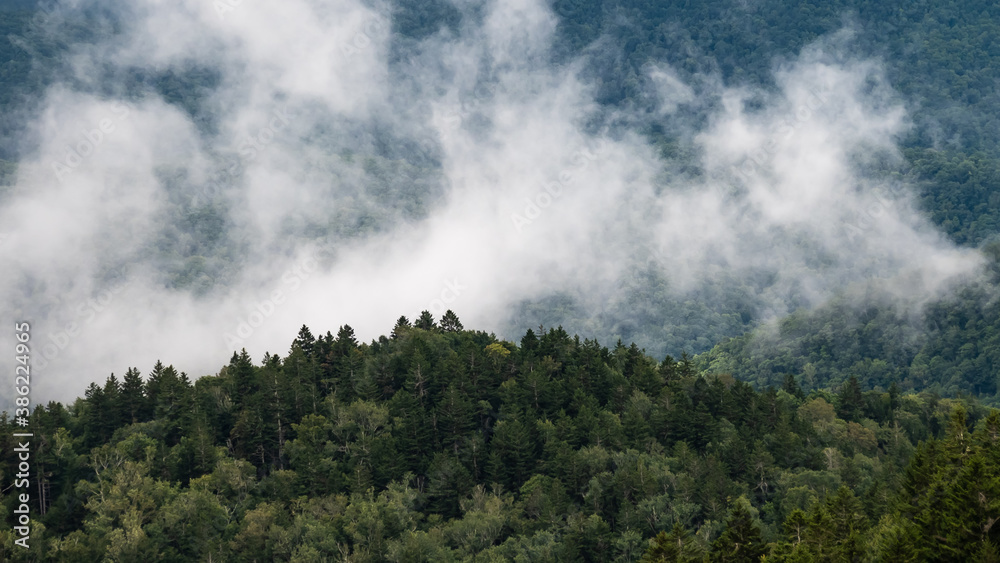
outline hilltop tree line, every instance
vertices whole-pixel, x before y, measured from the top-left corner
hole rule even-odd
[[[74,403],[37,406],[29,419],[33,433],[31,550],[15,547],[9,526],[0,532],[0,558],[7,561],[627,561],[814,561],[993,560],[1000,509],[1000,417],[972,401],[888,391],[865,391],[854,377],[838,388],[805,393],[792,375],[777,386],[757,389],[726,374],[699,372],[691,358],[655,360],[634,345],[607,346],[554,329],[528,330],[518,344],[464,328],[454,312],[436,320],[426,311],[412,322],[401,316],[390,335],[362,344],[347,325],[317,337],[303,326],[285,357],[267,353],[258,364],[241,350],[216,374],[195,379],[159,361],[146,375],[134,368],[89,387]],[[11,482],[16,471],[11,418],[0,416],[0,513],[8,522],[16,505]]]

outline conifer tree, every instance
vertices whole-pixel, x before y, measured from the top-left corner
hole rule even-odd
[[[864,407],[864,397],[858,380],[856,376],[852,375],[841,387],[838,397],[837,413],[843,419],[849,421],[857,421],[861,418]]]
[[[316,341],[309,328],[304,324],[300,329],[296,338],[293,342],[293,347],[297,346],[304,352],[306,359],[313,359]]]
[[[103,391],[107,412],[104,414],[107,421],[109,431],[112,432],[119,427],[125,424],[124,414],[122,411],[121,387],[116,376],[112,373],[106,381]]]
[[[801,400],[805,398],[805,395],[796,380],[793,374],[787,373],[784,382],[782,389],[787,393]]]
[[[529,328],[521,340],[521,349],[523,353],[532,353],[538,348],[539,341],[533,330]]]
[[[662,531],[650,541],[650,548],[641,558],[640,563],[698,563],[704,560],[704,551],[697,542],[679,522],[676,522],[669,533]]]
[[[433,330],[437,328],[436,324],[433,317],[429,311],[424,310],[417,319],[414,323],[414,327],[425,330]]]
[[[449,309],[443,315],[440,322],[441,329],[445,332],[458,332],[463,330],[463,326],[458,317],[453,311]]]
[[[766,550],[760,530],[746,506],[748,504],[745,498],[740,497],[733,505],[730,516],[726,523],[726,528],[712,546],[712,560],[724,563],[757,563]]]
[[[144,384],[138,368],[129,368],[125,374],[121,388],[121,409],[128,423],[133,423],[147,420],[149,415],[146,398],[144,394]]]
[[[84,426],[86,430],[84,437],[85,442],[90,446],[95,446],[104,442],[110,437],[107,417],[108,409],[107,401],[104,393],[104,389],[95,383],[91,383],[85,393],[87,405],[84,418]]]
[[[258,387],[254,372],[254,367],[250,358],[245,349],[244,348],[238,355],[235,351],[230,361],[228,374],[232,383],[232,394],[234,407],[239,410],[250,404],[251,397],[258,391]]]
[[[409,320],[404,316],[400,316],[397,320],[391,334],[392,338],[396,339],[403,335],[407,329],[411,327]]]

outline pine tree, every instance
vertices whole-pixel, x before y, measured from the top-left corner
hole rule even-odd
[[[507,418],[498,422],[495,427],[493,436],[489,444],[490,456],[488,471],[491,481],[500,483],[510,490],[516,490],[530,477],[536,458],[530,432],[526,425],[521,420],[520,413],[516,412]]]
[[[676,521],[669,534],[663,531],[650,541],[650,548],[641,558],[640,563],[700,563],[704,558],[704,552],[700,545],[689,534],[686,528]]]
[[[255,369],[250,358],[244,348],[239,354],[234,353],[229,363],[227,374],[230,378],[232,389],[231,397],[233,398],[234,410],[239,411],[246,407],[258,390],[257,382],[254,374]]]
[[[766,552],[766,547],[759,528],[747,507],[749,503],[743,497],[735,502],[724,531],[713,544],[712,549],[713,561],[718,561],[724,563],[757,563]]]
[[[433,442],[432,429],[427,419],[426,412],[411,392],[405,389],[396,392],[388,403],[389,412],[395,421],[395,435],[398,448],[403,457],[403,462],[406,467],[415,472],[422,473],[430,460],[430,456],[433,451]]]
[[[437,425],[441,435],[441,441],[444,447],[452,449],[454,454],[458,454],[461,443],[466,434],[471,431],[475,424],[475,420],[473,416],[473,406],[466,395],[462,393],[453,385],[449,385],[437,405]]]
[[[827,512],[830,517],[831,530],[834,535],[836,544],[832,552],[838,559],[846,561],[853,561],[863,556],[862,536],[868,529],[868,521],[861,502],[847,486],[841,486],[835,495],[828,498],[826,502]]]
[[[332,350],[336,357],[343,357],[349,354],[350,352],[358,347],[358,343],[353,328],[349,325],[345,324],[339,328]]]
[[[83,418],[84,434],[84,441],[90,448],[103,443],[110,438],[109,425],[107,418],[108,406],[103,388],[92,382],[85,392],[87,407]]]
[[[441,514],[447,518],[453,518],[460,515],[460,501],[468,494],[474,483],[468,471],[453,454],[438,452],[434,457],[427,472],[427,493],[430,500],[430,506],[433,512]]]
[[[400,316],[397,320],[392,332],[391,335],[393,339],[397,339],[405,333],[407,329],[411,327],[409,320],[404,316]]]
[[[130,368],[126,371],[123,381],[121,391],[121,408],[123,413],[127,420],[131,423],[146,421],[150,415],[147,400],[144,393],[144,384],[141,374],[137,368]]]
[[[877,555],[880,561],[896,563],[914,563],[920,560],[916,547],[919,539],[914,535],[911,524],[904,522],[897,522],[887,519],[878,531],[875,545],[877,549]]]
[[[858,380],[856,376],[852,375],[841,387],[838,397],[838,401],[837,411],[839,417],[849,421],[859,421],[862,417],[864,406],[864,397]]]
[[[801,388],[798,384],[793,374],[787,373],[784,382],[782,389],[787,393],[801,400],[805,398],[805,396]]]
[[[103,390],[108,412],[105,415],[110,433],[126,423],[125,417],[122,410],[121,387],[115,375],[112,373],[107,380]]]
[[[672,356],[667,355],[659,365],[658,370],[662,379],[666,382],[668,382],[679,377],[679,368],[676,362]]]
[[[888,390],[889,397],[890,403],[890,408],[893,413],[900,407],[900,392],[899,387],[896,381],[893,381],[890,386]]]
[[[463,326],[458,317],[453,311],[449,309],[443,315],[440,322],[441,329],[445,332],[458,332],[463,330]]]
[[[300,329],[296,338],[293,342],[293,347],[297,346],[301,349],[308,360],[313,358],[316,345],[316,341],[309,328],[304,324]]]
[[[145,392],[153,418],[161,418],[171,406],[173,388],[176,383],[173,379],[174,372],[165,367],[158,359],[146,381],[145,388]]]
[[[529,328],[521,340],[521,349],[522,353],[533,353],[538,347],[539,341],[533,330]]]
[[[424,310],[417,319],[414,324],[415,328],[426,330],[435,330],[437,327],[433,317],[429,311]]]

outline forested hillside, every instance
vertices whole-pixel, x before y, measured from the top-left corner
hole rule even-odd
[[[925,305],[916,315],[903,311],[889,296],[891,288],[862,297],[846,294],[815,310],[800,310],[778,323],[723,342],[698,358],[700,367],[716,372],[725,372],[759,386],[778,385],[788,376],[796,376],[807,389],[838,386],[851,377],[857,377],[866,389],[887,389],[894,384],[907,391],[929,391],[952,396],[971,395],[995,405],[1000,397],[1000,302],[996,297],[1000,280],[1000,247],[994,243],[983,248],[990,257],[988,278],[963,285],[952,295]]]
[[[423,561],[819,562],[1000,561],[1000,261],[1000,5],[995,2],[738,0],[354,1],[285,0],[292,8],[252,2],[67,1],[0,0],[0,297],[8,314],[31,323],[32,376],[48,392],[77,381],[76,400],[33,405],[27,421],[0,414],[0,561],[418,562]],[[489,330],[466,330],[455,312],[400,317],[387,336],[381,322],[426,309],[468,311]],[[259,354],[306,321],[287,352]],[[30,510],[30,550],[10,525]],[[226,350],[209,369],[189,368],[226,340]],[[17,452],[23,432],[31,433],[30,472]],[[0,410],[13,399],[9,388],[0,392]]]
[[[266,355],[259,363],[239,352],[215,375],[195,380],[160,362],[147,375],[134,368],[91,387],[73,405],[51,403],[32,412],[32,476],[43,493],[30,499],[34,519],[30,551],[13,546],[14,532],[3,529],[1,548],[4,561],[463,561],[757,561],[830,561],[993,560],[1000,531],[990,525],[1000,516],[1000,414],[984,410],[973,399],[953,400],[926,394],[864,391],[853,377],[840,388],[803,393],[794,377],[760,391],[726,374],[698,372],[688,358],[655,360],[634,345],[609,347],[553,329],[528,330],[518,344],[467,329],[450,310],[437,322],[425,311],[414,323],[400,317],[390,336],[359,344],[349,325],[316,338],[303,326],[287,355]],[[12,421],[0,417],[4,520],[18,505],[8,486],[16,470]]]

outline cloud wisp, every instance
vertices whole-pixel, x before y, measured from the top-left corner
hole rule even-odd
[[[759,319],[821,302],[842,288],[876,278],[913,304],[930,298],[978,265],[977,253],[952,247],[916,210],[908,190],[893,174],[901,164],[896,142],[907,126],[906,113],[875,62],[832,57],[818,44],[776,72],[777,89],[764,93],[719,86],[713,94],[720,102],[701,131],[690,131],[699,175],[676,175],[632,124],[639,118],[600,108],[580,64],[554,65],[550,53],[558,20],[543,1],[488,2],[481,17],[398,48],[386,6],[355,1],[259,3],[146,0],[115,6],[116,33],[71,51],[68,75],[48,90],[31,128],[36,143],[20,163],[18,181],[0,208],[3,229],[0,297],[12,305],[11,320],[32,320],[43,361],[34,390],[47,398],[70,399],[91,381],[163,358],[194,376],[215,372],[236,346],[256,356],[283,350],[302,323],[322,331],[349,322],[364,339],[385,333],[400,314],[448,305],[469,325],[515,336],[510,308],[562,292],[577,299],[598,336],[615,334],[614,323],[635,315],[637,304],[620,296],[641,268],[654,268],[668,300],[688,301],[707,284],[745,278]],[[652,65],[647,76],[660,101],[653,118],[668,122],[700,96],[665,65]],[[179,76],[204,83],[194,108],[134,77]],[[673,313],[650,306],[643,314],[670,325]],[[61,17],[74,17],[82,3],[67,3]]]

